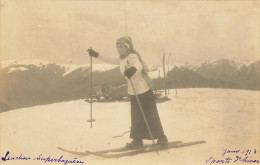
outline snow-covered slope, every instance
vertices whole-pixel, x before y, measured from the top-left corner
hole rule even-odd
[[[41,153],[43,157],[59,158],[62,154],[64,159],[72,160],[75,158],[85,162],[84,165],[142,165],[146,164],[153,165],[207,165],[206,161],[211,157],[218,159],[223,159],[228,156],[223,157],[221,156],[225,149],[237,150],[252,149],[257,149],[257,155],[251,154],[249,159],[256,159],[259,154],[259,92],[255,91],[220,89],[180,89],[176,97],[174,91],[170,91],[172,101],[157,104],[164,130],[170,141],[179,140],[186,142],[200,140],[206,140],[205,144],[196,145],[188,147],[178,148],[165,151],[161,151],[159,157],[155,152],[128,157],[113,159],[108,159],[91,156],[77,156],[59,151],[56,147],[60,146],[75,151],[96,150],[114,148],[125,145],[129,140],[129,133],[122,134],[130,129],[130,104],[126,102],[104,103],[93,103],[93,118],[97,120],[93,124],[93,128],[90,128],[90,123],[86,122],[89,117],[89,104],[82,100],[71,101],[27,108],[19,109],[12,111],[0,113],[1,130],[0,137],[1,141],[0,156],[5,155],[6,151],[10,151],[11,156],[27,156],[38,157]],[[36,160],[23,161],[19,160],[4,162],[0,160],[1,164],[14,165],[41,165],[45,162]],[[236,154],[228,155],[234,162]],[[62,164],[46,162],[47,165]],[[117,135],[123,135],[122,137],[116,138],[111,138]],[[231,163],[228,164],[246,164],[241,162]],[[145,143],[151,143],[151,141],[145,141]],[[245,157],[241,154],[237,155]]]

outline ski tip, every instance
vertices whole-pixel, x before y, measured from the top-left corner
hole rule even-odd
[[[111,137],[113,138],[118,138],[123,136],[124,135],[120,135],[116,136]]]
[[[66,151],[66,150],[60,147],[58,147],[56,148],[62,151]]]

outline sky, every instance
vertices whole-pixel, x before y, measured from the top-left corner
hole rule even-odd
[[[162,63],[162,57],[164,53],[170,57],[170,63],[194,63],[209,60],[224,58],[230,58],[242,61],[253,61],[260,58],[259,38],[259,29],[260,25],[259,12],[260,6],[259,1],[165,1],[114,1],[52,0],[54,1],[33,0],[15,1],[1,0],[1,60],[22,60],[41,59],[57,63],[63,63],[84,64],[89,63],[89,57],[86,50],[91,47],[98,52],[103,55],[111,57],[119,57],[115,45],[117,38],[127,35],[131,37],[135,48],[141,55],[147,64],[153,64],[157,65]],[[93,63],[99,63],[102,62],[94,58]]]

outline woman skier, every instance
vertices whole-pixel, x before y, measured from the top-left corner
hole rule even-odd
[[[159,116],[156,104],[155,97],[152,90],[151,81],[147,74],[146,69],[147,68],[142,59],[139,53],[134,49],[133,44],[131,38],[126,36],[127,37],[122,37],[117,40],[116,45],[117,49],[119,53],[119,58],[113,59],[107,57],[99,54],[99,53],[92,49],[87,49],[90,56],[100,59],[106,62],[111,64],[120,65],[120,71],[122,75],[126,77],[128,90],[128,93],[130,97],[131,107],[131,125],[130,138],[133,139],[131,143],[127,143],[126,146],[127,149],[133,149],[138,148],[143,146],[143,139],[147,139],[152,140],[144,120],[136,98],[134,90],[132,87],[130,80],[131,79],[137,95],[139,99],[152,134],[154,139],[158,139],[156,145],[160,147],[166,147],[168,144],[168,140],[164,133],[161,122]]]

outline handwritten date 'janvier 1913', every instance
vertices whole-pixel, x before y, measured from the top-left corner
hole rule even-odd
[[[220,155],[223,156],[219,159],[215,158],[216,157],[211,157],[205,161],[207,165],[220,164],[227,164],[242,163],[259,164],[260,162],[258,159],[256,159],[252,158],[257,154],[257,150],[255,149],[247,149],[239,150],[241,149],[235,150],[225,149],[223,153]]]

